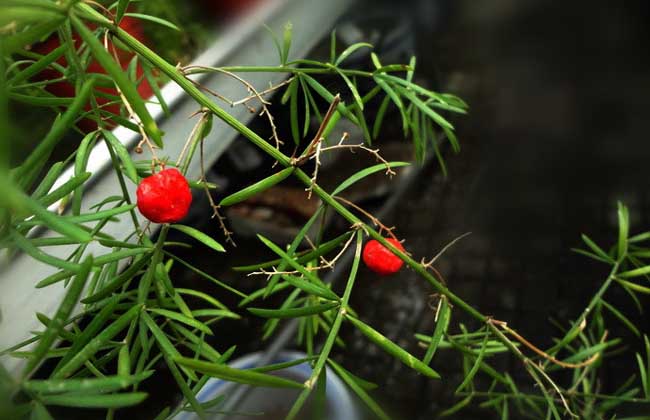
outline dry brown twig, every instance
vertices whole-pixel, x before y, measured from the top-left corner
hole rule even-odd
[[[250,95],[237,101],[232,102],[232,106],[236,106],[247,103],[249,101],[273,92],[282,87],[292,82],[296,78],[293,76],[276,85],[270,85],[270,87],[260,92],[256,95]]]
[[[325,269],[333,269],[337,261],[341,258],[352,243],[356,236],[351,235],[342,247],[340,251],[330,260],[326,259],[323,255],[319,256],[320,260],[320,265],[304,267],[307,271],[317,271]],[[260,275],[264,275],[270,278],[275,275],[291,275],[300,274],[300,272],[296,270],[286,271],[279,271],[274,266],[272,272],[263,268],[257,271],[247,274],[247,276]],[[318,249],[309,238],[307,235],[305,238],[312,249]],[[362,227],[353,227],[354,230]]]
[[[349,136],[348,132],[344,132],[338,144],[331,146],[322,147],[322,138],[315,143],[314,151],[307,159],[315,159],[315,168],[311,180],[310,186],[305,190],[309,192],[308,198],[311,198],[313,187],[316,183],[319,169],[321,163],[320,160],[321,153],[338,149],[347,149],[353,152],[357,149],[366,151],[374,156],[376,160],[381,162],[386,166],[386,170],[385,174],[391,177],[397,174],[390,166],[389,162],[382,157],[379,153],[379,149],[370,149],[362,144],[356,144],[348,145],[343,143]]]
[[[95,6],[101,10],[107,18],[108,17],[115,25],[115,15],[108,9],[100,3],[96,1],[92,0],[83,0],[83,2],[92,6]]]
[[[203,139],[201,139],[199,144],[200,150],[200,172],[201,170],[200,180],[202,184],[210,205],[213,211],[211,218],[217,218],[218,222],[227,242],[228,242],[236,248],[236,244],[232,237],[233,233],[229,231],[225,223],[226,218],[222,216],[219,210],[219,207],[214,201],[209,190],[207,180],[205,175],[204,162],[204,154]]]
[[[467,232],[454,239],[446,245],[430,260],[426,263],[424,256],[420,262],[423,268],[432,270],[439,280],[445,285],[448,284],[440,272],[435,268],[433,264],[451,247],[459,241],[467,236],[471,234],[471,232]]]
[[[287,270],[280,271],[275,267],[271,270],[267,270],[263,268],[258,271],[248,273],[247,276],[255,276],[262,275],[267,276],[267,280],[276,275],[302,275],[299,271],[295,270],[285,271]],[[308,271],[317,271],[322,269],[324,267],[319,265],[320,266],[304,267]]]
[[[545,352],[530,342],[507,325],[507,322],[497,320],[493,319],[489,319],[487,322],[499,327],[505,332],[513,337],[522,344],[543,358],[561,367],[569,369],[576,369],[588,366],[595,362],[600,357],[600,353],[596,353],[587,359],[579,363],[571,363],[563,362]]]
[[[395,226],[389,227],[385,226],[381,221],[369,212],[352,202],[342,197],[334,196],[334,198],[351,207],[358,211],[364,215],[369,218],[374,225],[379,228],[379,233],[382,234],[386,233],[395,240],[399,241],[399,239],[395,236],[393,232],[396,228]]]
[[[189,80],[198,87],[226,102],[232,107],[241,104],[247,107],[249,111],[253,113],[258,112],[246,103],[256,97],[260,103],[262,110],[259,115],[267,117],[272,133],[271,137],[274,141],[277,149],[285,143],[279,139],[277,132],[277,128],[274,122],[274,119],[267,106],[271,104],[261,96],[264,94],[271,92],[281,86],[279,85],[272,89],[267,89],[261,93],[256,90],[254,86],[243,78],[234,73],[228,71],[217,67],[195,66],[178,67],[185,76],[189,69],[201,69],[215,71],[226,75],[238,81],[245,86],[251,96],[235,102],[201,85],[188,77]]]
[[[520,359],[531,377],[543,391],[543,393],[548,395],[549,391],[542,381],[535,372],[539,372],[544,378],[553,388],[555,392],[559,395],[561,401],[565,409],[570,416],[577,418],[577,417],[571,410],[564,396],[562,391],[556,383],[547,375],[542,366],[535,363],[522,352],[502,331],[499,327],[503,328],[504,326],[508,327],[506,323],[492,318],[488,318],[486,323],[493,333]]]
[[[290,163],[296,167],[301,166],[307,161],[312,159],[315,160],[315,167],[311,179],[310,185],[306,190],[308,193],[308,198],[311,198],[313,187],[316,183],[321,162],[320,157],[323,152],[339,149],[347,149],[353,151],[356,149],[364,150],[375,156],[376,160],[386,164],[386,174],[392,177],[395,173],[388,162],[379,154],[379,149],[371,149],[363,145],[363,143],[351,145],[343,144],[349,137],[349,133],[344,132],[336,145],[323,147],[322,143],[324,139],[323,135],[326,128],[340,102],[340,96],[338,93],[333,99],[321,123],[317,132],[301,156],[297,158],[293,157]]]
[[[341,249],[332,259],[328,260],[321,256],[320,257],[322,261],[322,268],[333,268],[338,260],[342,257],[353,241],[355,235],[351,235]],[[315,249],[314,245],[312,244],[310,240],[306,237],[311,246]]]
[[[564,394],[557,384],[555,383],[545,371],[542,366],[532,362],[530,359],[526,359],[525,363],[534,368],[542,375],[553,388],[560,398],[563,405],[565,409],[570,416],[574,418],[580,418],[576,414],[572,412],[567,401],[564,396]]]
[[[433,268],[433,264],[450,248],[458,242],[471,234],[471,232],[467,232],[455,238],[441,249],[433,258],[426,263],[424,258],[421,259],[421,263],[424,268]]]
[[[348,137],[345,132],[341,139],[337,145],[329,146],[321,148],[319,152],[324,152],[332,150],[341,149],[348,149],[352,151],[356,149],[363,150],[369,153],[374,156],[376,160],[382,163],[386,166],[386,170],[385,174],[391,177],[397,174],[390,166],[389,162],[381,156],[378,149],[371,149],[367,147],[362,143],[358,144],[342,144]]]

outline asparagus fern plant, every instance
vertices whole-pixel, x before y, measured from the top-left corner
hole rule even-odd
[[[581,253],[611,268],[588,304],[550,348],[542,349],[517,332],[514,325],[485,315],[445,285],[431,265],[418,261],[384,237],[395,234],[355,205],[341,198],[339,193],[362,179],[382,171],[390,175],[405,163],[386,161],[373,145],[392,107],[397,109],[404,135],[413,141],[416,161],[433,152],[445,172],[442,144],[446,141],[456,153],[460,148],[448,115],[465,113],[468,105],[455,95],[435,92],[414,82],[415,58],[409,64],[385,64],[372,52],[373,68],[362,70],[345,67],[350,54],[373,46],[359,42],[340,51],[333,34],[329,61],[290,60],[291,26],[277,39],[278,65],[222,67],[178,66],[167,61],[120,26],[131,2],[120,0],[105,7],[92,1],[4,0],[0,3],[1,133],[8,133],[7,101],[22,102],[38,111],[44,107],[58,113],[47,133],[26,156],[10,156],[13,140],[0,141],[0,243],[9,255],[19,251],[57,271],[35,285],[41,289],[64,281],[67,290],[54,315],[35,314],[44,327],[23,343],[6,343],[2,356],[25,359],[21,373],[13,376],[0,365],[0,417],[49,419],[52,406],[102,408],[111,419],[116,409],[140,404],[150,396],[139,386],[165,363],[184,398],[180,405],[162,406],[158,418],[169,418],[184,409],[203,417],[217,402],[198,402],[196,394],[210,376],[257,386],[297,388],[301,391],[287,417],[296,418],[329,365],[379,419],[390,417],[371,396],[370,385],[330,359],[343,322],[359,330],[369,341],[430,380],[447,380],[436,372],[436,353],[452,350],[465,366],[462,382],[457,385],[458,402],[440,414],[449,415],[476,401],[505,418],[520,416],[535,418],[613,418],[623,405],[648,408],[650,400],[650,341],[626,316],[626,310],[606,302],[608,289],[622,287],[636,303],[638,294],[648,294],[650,233],[630,234],[627,208],[618,204],[619,235],[613,248],[601,247],[584,235],[585,249]],[[260,289],[246,294],[176,257],[165,237],[172,228],[221,253],[228,246],[189,226],[163,224],[154,243],[148,236],[149,226],[139,226],[133,198],[125,187],[167,164],[185,173],[192,159],[202,159],[201,149],[214,117],[222,120],[277,162],[277,173],[216,202],[214,187],[202,177],[189,183],[206,194],[227,235],[231,239],[219,210],[259,193],[292,176],[323,203],[290,244],[277,244],[260,235],[259,239],[278,259],[236,269],[258,274]],[[411,354],[364,321],[350,305],[365,239],[374,238],[405,262],[436,294],[435,329],[414,334],[424,348],[421,355]],[[234,349],[219,353],[204,338],[218,332],[220,319],[241,317],[244,307],[248,316],[267,318],[265,337],[275,334],[280,319],[300,318],[299,336],[314,370],[308,382],[300,383],[266,374],[287,364],[248,370],[231,369],[227,363]],[[165,139],[137,89],[143,83],[150,83],[156,101],[166,108],[155,75],[178,85],[195,102],[200,116],[180,156],[163,156]],[[623,346],[620,339],[608,335],[606,313],[630,329],[646,349],[630,357],[639,372],[612,395],[599,394],[600,369],[610,352]],[[93,204],[91,212],[81,214],[88,153],[101,138],[106,141],[123,194]],[[373,155],[379,163],[354,174],[330,192],[321,187],[318,176],[319,156],[335,149],[350,149]],[[224,74],[242,83],[250,95],[233,101],[203,87],[188,76],[212,72]],[[349,231],[335,238],[322,237],[308,250],[299,250],[310,227],[323,218],[329,208],[350,224]],[[247,106],[257,102],[274,135],[268,141],[226,112],[224,106]],[[297,150],[291,157],[284,153],[268,103],[271,93],[289,108],[291,138]],[[176,287],[169,274],[172,263],[182,263],[214,285],[213,293]],[[355,255],[341,296],[322,277],[348,248]],[[110,130],[117,123],[142,135],[140,150],[148,158],[136,161]],[[245,80],[247,72],[286,73],[286,81],[260,92]],[[70,156],[44,167],[66,132],[84,132]],[[510,372],[496,369],[491,361],[505,354],[512,354],[521,362],[511,368],[527,371],[529,383],[516,383]],[[112,218],[127,215],[133,219],[132,231],[118,239],[101,232]],[[358,144],[332,137],[333,130],[343,118],[357,127],[365,142]],[[47,86],[64,80],[74,86],[74,97],[55,97]],[[54,36],[60,46],[44,54],[31,51],[29,46]],[[48,254],[45,247],[74,244],[75,250],[65,260]],[[285,302],[277,309],[260,308],[263,297],[283,292]],[[318,79],[324,75],[339,78],[346,92],[331,92]],[[74,165],[75,176],[53,191],[54,182],[66,165]],[[472,331],[454,321],[458,312],[468,314],[480,326]],[[241,298],[240,308],[229,308],[220,301],[224,292]],[[46,359],[54,363],[46,379],[32,377]],[[107,248],[104,255],[89,255],[87,245],[94,240]],[[173,24],[153,15],[130,15],[173,28]],[[50,205],[63,202],[70,211],[65,215],[47,210]],[[47,238],[31,234],[40,225],[58,234]],[[321,121],[318,131],[310,137],[309,122],[313,115]],[[35,78],[46,69],[59,72],[56,79]],[[481,390],[475,380],[479,375],[488,378],[491,386]],[[130,53],[130,63],[122,63],[117,49]],[[79,127],[82,120],[91,120],[95,128],[89,131]],[[185,302],[190,295],[203,303],[193,308]],[[378,110],[370,122],[366,108],[373,106]],[[315,170],[306,172],[305,162],[316,161]],[[98,63],[104,72],[89,72],[92,63]],[[7,314],[0,322],[12,322]]]

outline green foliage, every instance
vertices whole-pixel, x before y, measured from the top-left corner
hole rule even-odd
[[[334,345],[345,346],[339,334],[343,324],[358,331],[371,343],[427,378],[447,380],[434,370],[441,352],[453,351],[463,365],[462,379],[454,385],[458,400],[439,414],[451,415],[474,403],[501,416],[611,418],[622,405],[647,405],[650,401],[650,344],[643,331],[630,320],[629,311],[604,300],[610,288],[621,287],[640,309],[638,294],[650,294],[649,232],[631,236],[628,208],[618,204],[618,237],[611,247],[602,247],[583,234],[584,248],[575,251],[610,267],[610,272],[584,309],[548,349],[540,349],[502,321],[491,319],[460,298],[408,254],[398,250],[352,209],[340,203],[342,192],[365,178],[406,166],[407,162],[386,162],[368,145],[379,138],[385,122],[400,118],[403,134],[413,142],[414,159],[421,162],[432,152],[446,175],[443,140],[457,153],[460,149],[451,118],[467,113],[467,104],[452,94],[435,92],[415,82],[416,58],[405,64],[383,64],[371,50],[372,70],[346,68],[351,56],[373,49],[369,43],[352,44],[338,53],[336,35],[331,33],[329,62],[291,58],[292,26],[287,24],[281,37],[273,36],[278,52],[278,66],[176,67],[115,24],[126,17],[142,20],[166,33],[186,28],[181,19],[163,8],[169,3],[116,1],[101,11],[114,14],[111,19],[94,8],[94,2],[8,1],[0,5],[3,24],[12,24],[13,32],[1,41],[4,90],[9,98],[32,107],[47,107],[59,114],[45,135],[25,158],[19,155],[13,169],[0,165],[0,243],[9,253],[19,251],[53,268],[53,274],[34,283],[40,289],[63,283],[66,292],[53,317],[37,314],[45,329],[2,351],[1,355],[27,358],[23,374],[15,379],[0,365],[0,416],[50,418],[48,406],[104,408],[110,419],[115,409],[140,404],[148,397],[141,386],[164,362],[185,401],[162,410],[158,418],[170,418],[181,409],[203,415],[223,402],[224,396],[202,403],[195,396],[210,376],[256,386],[287,387],[301,390],[287,417],[297,417],[311,393],[322,399],[327,364],[378,418],[390,418],[369,393],[376,386],[356,376],[331,359]],[[293,177],[322,203],[290,244],[277,244],[258,234],[260,241],[279,258],[234,269],[261,277],[259,289],[248,295],[173,254],[165,237],[171,228],[216,252],[227,252],[226,247],[201,230],[185,225],[163,225],[154,244],[135,216],[135,208],[126,179],[135,184],[160,166],[178,167],[184,174],[202,146],[216,116],[270,156],[279,167],[276,173],[222,199],[212,210],[239,203]],[[350,305],[365,236],[380,240],[435,290],[438,300],[433,331],[415,336],[425,349],[422,358],[405,350],[362,319]],[[287,106],[296,153],[290,156],[237,120],[188,79],[189,75],[216,71],[242,81],[249,72],[288,73],[288,81],[268,89],[281,93],[279,102]],[[297,343],[306,350],[313,373],[305,385],[265,373],[292,365],[287,363],[244,370],[233,369],[226,364],[236,347],[220,353],[204,339],[207,335],[218,338],[222,319],[238,320],[244,315],[266,318],[262,339],[272,336],[283,319],[296,318],[299,324]],[[155,156],[138,161],[111,132],[114,122],[146,136],[145,144],[163,147],[163,137],[136,86],[146,79],[166,113],[170,112],[158,86],[159,77],[177,84],[195,101],[201,116],[176,163]],[[611,396],[597,393],[602,367],[611,353],[626,351],[620,337],[608,337],[607,324],[612,320],[625,326],[640,342],[642,350],[631,356],[639,372]],[[318,181],[318,158],[332,148],[353,148],[372,153],[381,162],[354,173],[329,193]],[[90,150],[103,139],[123,194],[85,204],[84,190],[92,175],[87,172]],[[309,249],[300,249],[310,229],[330,212],[335,212],[349,222],[350,230],[332,239],[322,231]],[[97,124],[68,158],[44,166],[66,134],[79,129],[84,118]],[[332,268],[345,251],[355,249],[343,295],[336,294],[321,274]],[[44,89],[57,80],[34,80],[44,69],[55,70],[76,89],[74,98],[57,98]],[[170,265],[179,264],[207,281],[209,291],[177,287]],[[523,362],[512,368],[526,371],[535,387],[514,383],[512,372],[497,370],[496,358],[513,355]],[[341,119],[355,125],[363,144],[352,145],[331,136]],[[109,237],[102,229],[120,215],[132,217],[133,229],[122,238]],[[24,47],[52,35],[61,45],[42,56]],[[104,43],[105,39],[134,54],[126,71]],[[46,358],[55,364],[49,377],[33,380],[31,375]],[[247,311],[235,312],[222,302],[221,293],[237,296]],[[42,248],[67,245],[73,250],[66,259],[50,255]],[[319,80],[323,75],[339,79],[343,92],[333,92]],[[66,165],[74,167],[74,177],[52,189]],[[462,312],[480,325],[472,332],[456,320]],[[281,295],[279,307],[268,308],[260,301],[271,295]],[[38,237],[32,229],[43,225],[61,236]],[[85,71],[93,59],[108,73],[90,75]],[[189,182],[209,194],[214,187],[203,178]],[[90,241],[107,248],[106,253],[92,256],[88,251]],[[119,115],[97,104],[100,98],[120,106]],[[308,159],[317,163],[312,177],[301,168]],[[312,116],[322,124],[310,139]],[[56,204],[62,212],[69,202],[69,216],[48,210]],[[72,29],[80,36],[79,46],[73,42]],[[246,104],[246,98],[228,105]]]

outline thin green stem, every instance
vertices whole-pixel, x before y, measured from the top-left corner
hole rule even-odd
[[[299,68],[288,66],[229,66],[227,67],[212,68],[210,67],[200,67],[187,69],[186,74],[195,74],[208,73],[222,70],[234,73],[261,73],[278,73],[301,74],[333,74],[342,73],[349,76],[373,77],[374,73],[360,70],[341,69],[337,72],[335,68]]]
[[[292,420],[299,412],[310,393],[315,385],[328,358],[347,310],[347,306],[350,298],[359,264],[363,240],[362,233],[359,229],[357,232],[357,242],[353,265],[351,269],[347,284],[336,316],[310,377],[305,383],[306,387],[301,393],[295,402],[287,416],[287,420]]]
[[[592,298],[588,305],[577,320],[573,324],[562,340],[547,351],[550,354],[556,353],[563,348],[575,338],[585,327],[587,318],[594,308],[599,303],[613,281],[620,266],[620,261],[614,264],[607,278],[595,295]]]
[[[131,205],[132,203],[125,181],[124,176],[121,171],[119,167],[119,161],[111,145],[108,141],[105,141],[105,144],[109,151],[113,167],[122,191],[123,197],[127,205]],[[144,237],[141,233],[140,228],[134,208],[129,211],[132,221],[133,225],[139,237]]]
[[[547,400],[544,397],[539,395],[522,393],[516,394],[500,392],[486,391],[472,391],[470,392],[459,392],[458,395],[463,396],[472,395],[478,397],[500,397],[512,399],[528,399],[543,402]],[[612,395],[593,393],[572,392],[570,395],[575,396],[591,398],[608,401],[613,401],[643,404],[650,404],[650,399],[623,397]],[[561,402],[560,398],[555,398],[556,402]]]
[[[145,303],[151,287],[155,273],[155,268],[162,259],[163,253],[163,248],[166,237],[170,227],[167,223],[162,227],[156,242],[152,257],[152,259],[148,269],[141,279],[138,289],[138,303]]]

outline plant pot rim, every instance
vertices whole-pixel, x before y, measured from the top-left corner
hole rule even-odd
[[[346,386],[340,378],[330,367],[326,365],[326,398],[333,412],[331,414],[332,418],[354,420],[359,419],[358,411],[351,394]],[[214,398],[221,392],[226,392],[239,384],[216,378],[210,378],[197,394],[197,400],[202,403]],[[238,369],[247,369],[258,367],[264,360],[267,353],[260,351],[247,354],[232,361],[228,366]],[[312,370],[307,361],[294,366],[277,371],[291,373],[292,378],[298,377],[305,381],[310,377]],[[286,350],[278,353],[268,363],[280,363],[307,358],[307,354],[298,351]],[[192,420],[196,417],[194,413],[185,412],[175,416],[173,420]],[[287,401],[288,409],[294,401]]]

